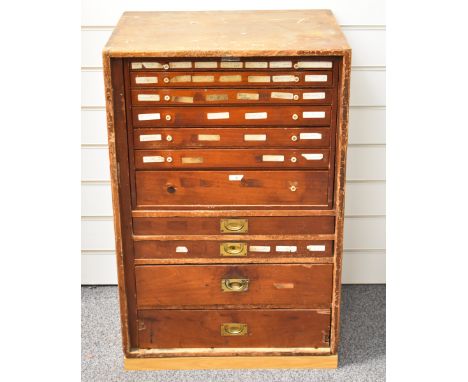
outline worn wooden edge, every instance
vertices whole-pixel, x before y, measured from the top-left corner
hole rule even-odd
[[[165,258],[157,259],[153,258],[149,259],[134,259],[134,265],[153,265],[176,264],[183,264],[187,265],[194,264],[300,264],[333,263],[333,257],[317,257],[273,258],[234,258],[185,258],[177,259]]]
[[[231,235],[226,235],[133,235],[133,241],[149,241],[158,240],[162,241],[193,240],[248,240],[252,241],[253,240],[314,240],[327,241],[336,239],[336,234],[321,234],[299,235]]]
[[[269,216],[267,217],[276,216],[335,216],[336,212],[335,210],[277,210],[272,209],[264,210],[224,210],[219,210],[136,210],[132,211],[132,216],[137,218],[140,217],[197,217],[240,216]]]
[[[124,368],[127,370],[192,370],[215,369],[267,369],[290,368],[338,368],[338,355],[318,355],[316,356],[247,356],[225,357],[178,357],[156,358],[124,358]]]
[[[103,69],[105,93],[107,130],[108,136],[108,149],[109,155],[111,184],[115,239],[115,250],[117,266],[118,285],[121,321],[122,341],[123,353],[127,354],[130,350],[129,342],[128,311],[126,296],[125,269],[123,255],[120,214],[120,200],[117,161],[114,119],[114,114],[111,72],[111,57],[104,49],[103,54]]]
[[[343,61],[341,65],[339,96],[341,102],[338,117],[337,140],[336,169],[335,208],[337,212],[336,216],[335,229],[336,239],[334,247],[334,262],[331,323],[331,336],[330,340],[331,352],[333,355],[337,352],[339,340],[341,291],[342,262],[343,252],[343,242],[345,189],[346,163],[346,159],[348,136],[349,100],[351,65],[351,51],[348,51],[343,57]]]

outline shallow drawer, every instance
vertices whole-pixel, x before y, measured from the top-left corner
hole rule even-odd
[[[257,310],[144,310],[138,312],[139,330],[139,348],[191,348],[270,347],[329,347],[330,319],[330,309],[290,310],[277,309],[273,310],[259,309]]]
[[[288,69],[305,70],[311,70],[330,69],[336,67],[337,63],[337,58],[333,57],[277,57],[270,59],[264,57],[260,58],[213,58],[183,58],[179,59],[175,58],[135,59],[131,59],[130,66],[130,71],[185,71],[188,69],[195,71],[203,71],[216,69],[241,70],[247,69],[250,70],[263,70],[268,69],[272,71]]]
[[[314,305],[326,305],[331,302],[332,288],[332,264],[320,264],[268,265],[251,264],[247,265],[152,265],[136,266],[135,270],[137,297],[137,308],[142,309],[157,307],[170,307],[220,306],[225,305],[235,306],[244,305],[301,307]]]
[[[321,148],[330,147],[330,137],[331,133],[330,128],[283,128],[278,127],[274,128],[176,128],[154,129],[135,129],[133,133],[134,139],[134,148],[139,149],[170,148],[192,148],[224,147],[228,148],[243,147],[314,147]]]
[[[132,87],[218,87],[236,86],[256,87],[261,86],[276,87],[295,86],[318,87],[329,87],[333,85],[333,72],[330,70],[318,70],[313,72],[285,71],[271,72],[265,71],[245,71],[241,72],[221,71],[209,71],[201,73],[194,73],[190,71],[182,72],[169,72],[165,73],[151,72],[131,72],[130,76]]]
[[[329,149],[228,149],[230,150],[222,149],[182,149],[180,150],[137,150],[134,152],[135,166],[136,170],[165,169],[192,169],[215,168],[294,168],[329,169]]]
[[[239,217],[234,218],[212,217],[194,218],[174,217],[168,218],[164,217],[152,218],[133,218],[133,226],[134,234],[139,235],[233,235],[239,234],[262,235],[297,235],[330,234],[334,233],[334,216],[305,216],[297,217],[293,216],[283,217],[258,216],[249,218]]]
[[[238,206],[272,205],[287,206],[296,205],[312,207],[329,207],[331,187],[329,183],[329,171],[252,171],[236,170],[231,172],[227,171],[136,171],[136,199],[138,207],[165,206],[211,206],[215,205]]]
[[[180,126],[184,127],[195,126],[227,126],[240,125],[269,126],[274,125],[283,126],[329,126],[331,119],[331,106],[254,106],[250,107],[244,106],[220,106],[218,107],[193,107],[188,108],[174,107],[136,107],[132,109],[134,127],[163,127]]]
[[[332,89],[292,89],[287,89],[132,89],[132,105],[137,106],[174,105],[207,105],[230,104],[298,104],[323,105],[332,104]]]
[[[325,257],[332,257],[333,241],[301,240],[290,239],[292,240],[238,240],[218,241],[214,240],[160,241],[153,240],[137,241],[134,242],[134,251],[136,259],[179,259],[202,258],[253,258],[264,259],[281,257],[294,258]]]

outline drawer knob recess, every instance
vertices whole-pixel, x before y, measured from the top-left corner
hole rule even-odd
[[[164,64],[163,67],[163,69],[168,70],[169,68],[169,64]]]
[[[164,83],[169,83],[170,79],[167,77],[166,77],[163,79]]]
[[[246,256],[247,254],[247,244],[245,243],[240,243],[229,242],[225,243],[221,243],[220,246],[220,255],[223,256]]]
[[[167,192],[172,194],[176,192],[176,188],[174,186],[170,185],[168,186],[167,187]]]
[[[248,328],[247,324],[239,323],[225,323],[221,325],[221,336],[244,336],[248,334]]]
[[[167,141],[170,142],[174,139],[173,138],[171,135],[167,135],[166,138]]]
[[[249,284],[249,279],[222,279],[221,282],[221,288],[223,292],[244,292],[248,290]]]
[[[298,137],[295,135],[294,134],[291,138],[292,141],[294,142],[298,140]]]
[[[220,229],[221,233],[243,233],[248,232],[248,220],[246,219],[221,219],[220,225]]]
[[[170,100],[170,96],[169,95],[165,95],[164,98],[165,101],[169,101]]]
[[[298,119],[298,115],[297,114],[293,114],[292,117],[293,120],[297,120]]]

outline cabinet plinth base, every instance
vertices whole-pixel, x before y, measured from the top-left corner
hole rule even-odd
[[[224,357],[181,357],[147,358],[124,358],[124,366],[126,370],[185,370],[208,369],[266,369],[289,368],[337,368],[338,364],[338,355],[327,355],[325,356],[246,356]]]

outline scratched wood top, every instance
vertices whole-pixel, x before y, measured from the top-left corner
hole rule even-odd
[[[292,56],[315,55],[342,55],[351,50],[333,15],[330,10],[282,10],[280,11],[215,11],[193,12],[125,12],[119,22],[103,51],[104,55],[116,57],[141,56],[193,57],[228,56]]]

